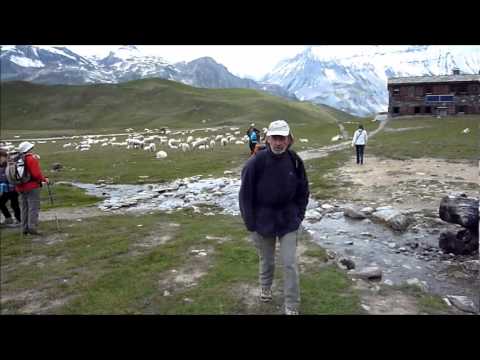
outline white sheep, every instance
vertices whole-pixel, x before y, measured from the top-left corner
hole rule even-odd
[[[470,130],[469,128],[465,128],[462,132],[463,134],[467,134],[471,131]]]
[[[180,146],[183,152],[189,151],[190,149],[190,147],[188,143],[181,143]]]
[[[156,154],[156,158],[158,159],[162,159],[167,157],[167,153],[164,151],[158,151]]]
[[[191,146],[192,146],[192,150],[200,146],[201,145],[206,145],[208,140],[208,138],[197,138],[197,140],[192,143]]]
[[[72,146],[72,144],[71,143],[67,143],[63,145],[63,148],[67,148]]]
[[[194,137],[192,136],[188,136],[187,140],[186,141],[187,144],[191,143],[194,139]]]
[[[156,152],[156,147],[155,143],[151,143],[144,147],[144,149],[145,151]]]
[[[209,144],[212,149],[212,151],[215,146],[216,145],[215,140],[212,139]]]
[[[310,141],[308,139],[304,138],[300,138],[299,141],[303,143],[307,143]]]
[[[228,144],[228,140],[225,138],[221,138],[220,142],[222,146],[226,146]]]
[[[176,149],[178,149],[178,143],[182,142],[181,141],[176,139],[172,139],[174,138],[168,140],[168,144],[167,144],[169,148]]]

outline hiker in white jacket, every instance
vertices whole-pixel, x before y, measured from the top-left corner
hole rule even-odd
[[[363,125],[360,124],[358,128],[355,132],[352,139],[352,147],[355,146],[356,150],[356,154],[357,164],[363,164],[364,149],[366,144],[367,144],[368,138],[366,130],[364,130]]]

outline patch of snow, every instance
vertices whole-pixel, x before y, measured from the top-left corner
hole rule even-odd
[[[39,60],[33,60],[29,58],[23,57],[19,57],[14,55],[10,57],[10,60],[16,64],[23,67],[29,67],[38,68],[46,66]]]

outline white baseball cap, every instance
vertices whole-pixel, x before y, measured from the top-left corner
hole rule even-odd
[[[32,149],[34,146],[35,145],[29,142],[26,141],[21,143],[20,144],[18,147],[18,151],[21,153],[25,153]]]
[[[277,120],[272,122],[271,122],[267,131],[267,136],[279,135],[282,136],[288,136],[290,133],[290,129],[288,123],[284,120]]]

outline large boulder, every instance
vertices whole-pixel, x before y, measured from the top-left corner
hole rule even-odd
[[[477,229],[478,233],[479,215],[479,210],[478,212],[479,204],[478,199],[469,197],[463,194],[459,196],[448,195],[442,198],[439,209],[439,215],[441,219],[447,222],[457,224],[469,229]]]
[[[479,241],[478,232],[476,233],[468,229],[462,229],[456,231],[448,230],[441,233],[439,239],[439,246],[444,252],[464,255],[473,253],[479,250]]]
[[[412,222],[412,218],[408,215],[404,214],[397,210],[389,208],[383,208],[374,212],[371,217],[376,220],[385,223],[393,229],[399,231],[405,231]]]

